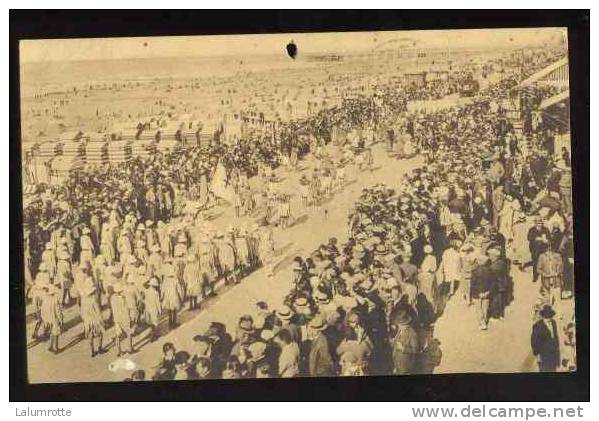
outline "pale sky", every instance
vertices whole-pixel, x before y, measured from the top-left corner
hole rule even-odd
[[[153,37],[65,39],[41,40],[25,40],[20,43],[20,63],[55,61],[97,60],[114,59],[205,56],[236,55],[241,57],[256,54],[275,54],[284,53],[286,44],[292,39],[297,45],[300,53],[336,53],[369,51],[375,48],[384,49],[402,42],[410,45],[414,41],[423,48],[500,48],[512,46],[517,48],[532,45],[539,45],[549,42],[566,42],[566,28],[526,28],[520,29],[411,31],[351,32],[242,35]]]

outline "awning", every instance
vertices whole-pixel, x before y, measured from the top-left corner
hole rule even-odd
[[[522,82],[521,82],[519,86],[522,87],[530,85],[542,79],[547,76],[554,71],[565,65],[566,67],[568,64],[568,58],[564,57],[534,74]]]
[[[566,90],[542,101],[539,107],[542,110],[547,108],[560,102],[569,98],[569,90]]]

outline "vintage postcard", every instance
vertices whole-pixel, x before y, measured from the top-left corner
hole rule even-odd
[[[254,35],[25,40],[20,42],[21,121],[27,352],[28,380],[33,383],[400,375],[450,373],[506,373],[576,371],[569,99],[567,32],[563,27],[517,29],[355,32]]]

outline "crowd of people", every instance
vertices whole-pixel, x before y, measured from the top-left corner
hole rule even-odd
[[[431,145],[421,141],[424,149],[434,148],[435,160],[407,175],[398,192],[382,184],[364,190],[350,217],[347,242],[341,244],[333,237],[307,257],[296,256],[292,270],[292,289],[280,308],[270,310],[265,303],[257,303],[259,316],[242,315],[233,339],[216,323],[207,334],[196,338],[203,353],[176,352],[170,343],[155,378],[246,377],[272,377],[430,373],[438,362],[433,333],[436,319],[442,314],[444,303],[453,296],[463,301],[464,309],[476,312],[481,330],[487,330],[491,319],[502,320],[507,306],[514,300],[512,274],[515,267],[533,266],[532,282],[540,282],[531,346],[541,371],[569,370],[575,367],[573,321],[563,325],[564,331],[559,333],[554,317],[562,302],[571,298],[573,290],[572,219],[569,190],[561,190],[555,178],[571,178],[568,166],[562,159],[552,160],[539,143],[530,138],[527,153],[511,148],[500,109],[495,115],[488,100],[422,120],[423,129],[415,133],[415,142],[421,136],[428,137],[427,128],[441,124],[448,138]],[[539,187],[533,195],[529,190],[531,181],[521,172],[538,159],[544,160],[545,167],[533,165]],[[192,370],[197,361],[202,369]],[[560,358],[561,349],[569,358]]]
[[[519,137],[493,96],[484,95],[470,104],[438,112],[409,114],[404,107],[411,96],[395,92],[380,99],[356,98],[303,120],[284,124],[279,139],[249,141],[231,146],[216,142],[210,161],[194,149],[177,158],[155,157],[149,163],[138,159],[116,168],[96,169],[93,175],[77,172],[48,200],[40,199],[26,214],[29,231],[29,295],[36,309],[35,338],[50,337],[50,350],[58,353],[63,324],[62,309],[75,297],[92,356],[106,351],[101,342],[109,321],[114,324],[117,354],[134,352],[132,338],[149,327],[151,340],[157,340],[156,328],[165,314],[170,327],[177,326],[177,316],[186,301],[192,310],[213,293],[216,282],[234,283],[270,261],[274,250],[271,230],[256,226],[231,228],[224,233],[213,230],[200,213],[183,215],[182,208],[193,185],[208,185],[212,165],[222,161],[240,199],[234,205],[241,212],[253,212],[251,197],[241,200],[249,176],[261,173],[257,157],[271,169],[282,155],[292,168],[304,152],[319,154],[319,146],[339,139],[345,145],[350,133],[358,133],[356,146],[348,145],[349,157],[362,170],[371,166],[363,139],[385,142],[396,135],[389,127],[401,112],[409,143],[426,156],[426,163],[405,176],[400,186],[377,185],[363,190],[350,215],[346,242],[332,237],[308,256],[296,256],[291,270],[291,291],[276,309],[257,301],[255,314],[240,316],[235,332],[228,333],[223,323],[213,322],[208,330],[194,337],[194,350],[178,350],[174,343],[164,343],[164,354],[152,379],[238,378],[431,373],[439,359],[433,328],[448,299],[463,299],[464,311],[475,311],[481,331],[491,328],[490,320],[502,320],[513,297],[513,270],[532,266],[532,282],[539,282],[539,298],[531,344],[542,371],[554,371],[575,363],[561,360],[559,350],[573,346],[572,324],[567,333],[559,333],[553,318],[562,301],[573,298],[572,214],[569,161],[565,155],[555,160],[544,146],[545,126]],[[344,180],[345,163],[319,159],[324,165],[302,181],[299,195],[306,206],[316,204]],[[291,213],[284,196],[272,194],[280,200],[276,214],[278,223],[285,228]],[[129,380],[146,380],[145,371],[136,371]],[[110,308],[108,321],[102,308]]]

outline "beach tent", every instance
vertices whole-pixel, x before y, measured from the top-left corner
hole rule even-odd
[[[57,142],[50,141],[46,141],[39,144],[38,153],[40,157],[45,158],[51,158],[56,156],[58,151],[57,145],[58,146]]]
[[[152,136],[152,138],[148,138],[133,140],[131,144],[132,157],[137,157],[148,158],[152,154],[156,152],[156,147],[157,143]]]
[[[173,152],[175,151],[182,146],[181,142],[172,138],[168,139],[162,138],[158,143],[157,141],[156,148],[157,150],[163,153],[169,152]]]
[[[95,165],[102,165],[108,163],[108,142],[103,139],[98,139],[89,142],[86,146],[86,164]]]
[[[115,140],[108,143],[108,159],[109,163],[114,164],[128,161],[132,158],[131,141]]]
[[[65,142],[62,146],[62,156],[76,156],[81,158],[85,158],[85,143],[77,141],[71,141]]]

